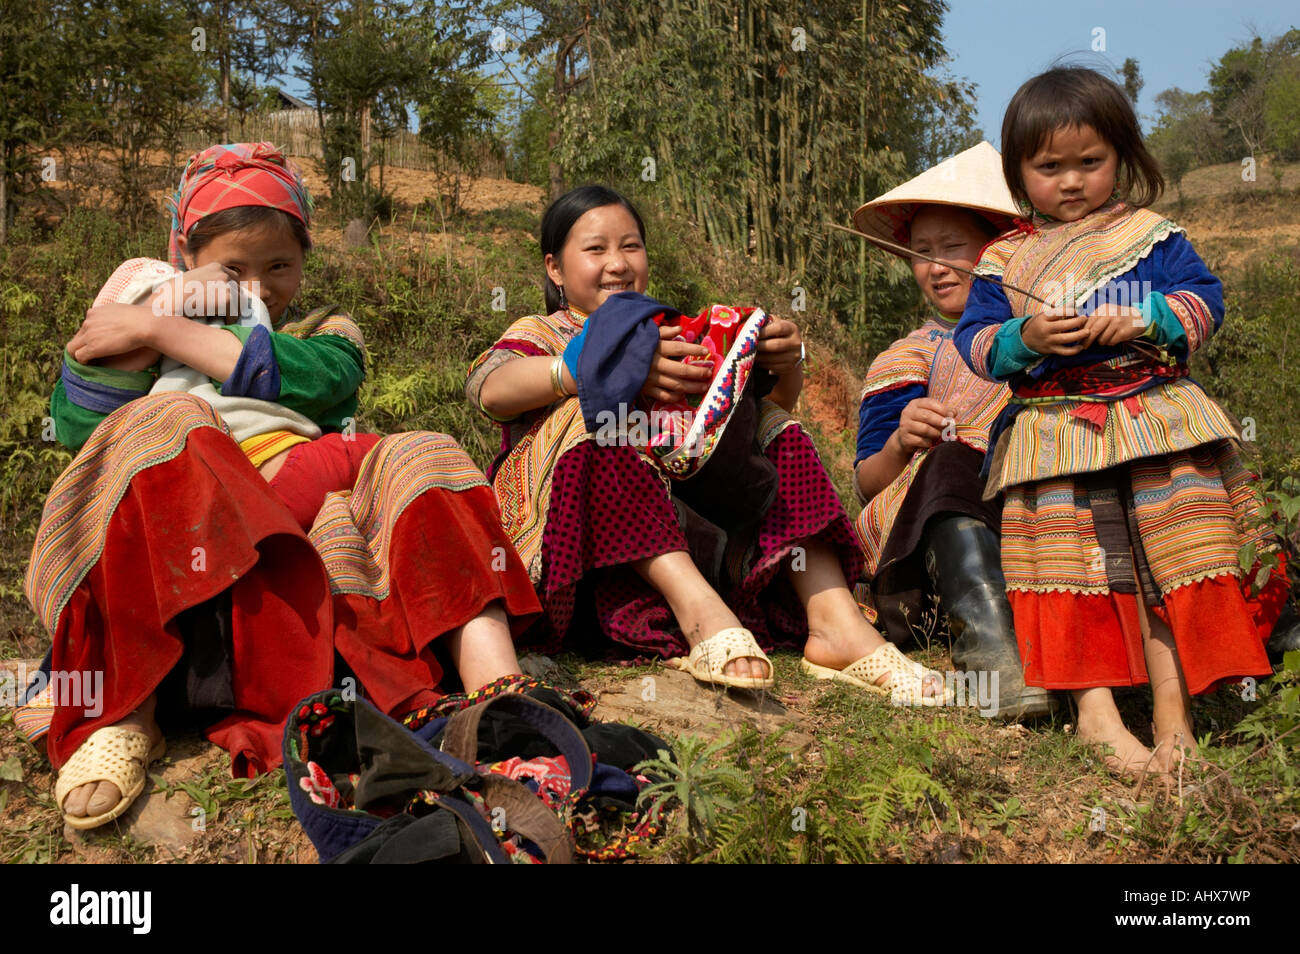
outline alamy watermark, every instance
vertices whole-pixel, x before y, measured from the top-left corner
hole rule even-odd
[[[1151,281],[1110,281],[1088,292],[1087,303],[1093,310],[1105,306],[1110,306],[1140,309],[1143,303],[1151,296],[1153,290]],[[1050,302],[1063,303],[1075,303],[1079,301],[1082,289],[1077,285],[1073,275],[1069,275],[1062,281],[1052,281],[1044,284],[1042,297]],[[1145,325],[1146,318],[1136,319]]]
[[[688,407],[669,410],[657,409],[647,411],[620,403],[617,411],[606,409],[597,413],[594,438],[599,446],[632,446],[638,448],[677,448],[687,457],[698,457],[704,452],[702,433],[691,434],[695,418],[694,412]]]
[[[153,314],[157,316],[169,315],[191,317],[224,317],[239,318],[244,314],[241,305],[245,295],[260,298],[261,294],[260,282],[256,280],[238,283],[231,281],[213,281],[203,282],[188,280],[178,284],[175,280],[165,283],[158,288],[151,305]]]
[[[85,717],[92,718],[102,715],[104,696],[103,690],[104,674],[103,670],[69,671],[54,671],[48,674],[41,670],[29,674],[25,664],[20,664],[16,669],[0,671],[0,708],[18,708],[31,690],[32,699],[49,688],[50,703],[57,707],[82,709]]]
[[[101,925],[129,926],[136,935],[150,934],[152,894],[147,890],[84,890],[74,882],[67,891],[55,891],[50,896],[49,923],[56,926]]]
[[[962,672],[949,671],[943,674],[943,691],[932,700],[927,699],[924,703],[916,701],[909,690],[896,686],[891,695],[891,703],[896,706],[933,705],[945,704],[958,707],[975,706],[983,717],[990,718],[998,715],[1000,711],[999,701],[1000,675],[997,670],[973,670]]]

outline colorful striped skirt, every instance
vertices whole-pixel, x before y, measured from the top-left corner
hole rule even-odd
[[[432,647],[438,637],[462,625],[499,600],[518,633],[541,611],[526,572],[502,531],[496,503],[483,476],[449,436],[423,432],[356,439],[374,445],[365,454],[332,454],[338,467],[328,486],[302,487],[311,478],[298,455],[313,454],[313,443],[294,447],[273,490],[234,443],[210,405],[184,394],[141,397],[106,417],[49,493],[26,581],[28,597],[52,638],[51,665],[54,672],[103,672],[105,690],[95,713],[63,704],[53,710],[47,745],[52,763],[58,768],[95,729],[118,722],[153,694],[186,653],[177,618],[219,596],[229,600],[230,713],[206,731],[207,738],[229,751],[238,777],[263,772],[279,764],[282,727],[296,701],[333,683],[336,652],[378,706],[394,715],[436,699],[445,675]],[[306,534],[293,511],[313,492],[324,497],[317,517]]]
[[[688,538],[692,534],[674,501],[670,481],[631,446],[599,443],[586,434],[577,400],[569,400],[541,421],[516,445],[496,473],[493,481],[507,531],[532,573],[546,617],[522,641],[546,653],[564,646],[602,655],[670,657],[686,653],[689,648],[665,600],[629,564],[669,552],[690,551],[707,578],[711,577]],[[811,441],[796,422],[771,402],[763,401],[755,441],[777,472],[777,489],[772,503],[743,537],[733,536],[724,548],[718,592],[763,647],[801,644],[807,635],[806,615],[783,571],[799,543],[817,539],[834,550],[848,582],[858,579],[863,557],[836,492]]]
[[[1253,491],[1254,477],[1243,465],[1234,442],[1224,440],[1156,457],[1148,457],[1096,473],[1059,477],[1008,487],[1003,508],[1002,558],[1027,684],[1059,689],[1139,685],[1148,681],[1137,604],[1139,598],[1171,629],[1190,692],[1209,692],[1221,681],[1270,673],[1264,645],[1286,598],[1285,572],[1276,568],[1258,593],[1250,584],[1256,574],[1242,572],[1239,554],[1250,543],[1259,555],[1279,548]]]

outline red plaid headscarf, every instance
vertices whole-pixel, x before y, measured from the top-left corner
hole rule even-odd
[[[215,145],[190,157],[176,192],[168,204],[173,214],[169,247],[171,264],[181,270],[186,269],[177,242],[203,217],[226,209],[244,206],[264,206],[288,213],[309,226],[313,203],[299,173],[270,142]]]

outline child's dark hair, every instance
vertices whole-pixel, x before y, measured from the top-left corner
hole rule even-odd
[[[1126,94],[1116,83],[1087,67],[1067,66],[1050,69],[1024,83],[1014,95],[1007,109],[1002,126],[1002,161],[1005,178],[1013,197],[1020,202],[1029,202],[1021,171],[1022,162],[1036,154],[1047,142],[1054,131],[1061,128],[1090,126],[1116,150],[1118,159],[1117,186],[1120,196],[1131,205],[1146,207],[1156,201],[1164,190],[1165,182],[1157,162],[1144,145],[1134,110]]]
[[[542,255],[559,255],[574,224],[585,214],[593,209],[611,205],[620,205],[629,212],[635,221],[643,244],[645,243],[645,228],[641,216],[627,198],[615,190],[600,185],[585,185],[567,192],[548,207],[542,219],[540,241]],[[553,313],[561,309],[560,291],[547,274],[545,278],[545,293],[547,313]]]
[[[277,227],[289,230],[302,248],[305,256],[310,250],[312,245],[308,229],[301,220],[286,212],[265,206],[241,206],[222,210],[202,218],[191,228],[186,238],[186,248],[190,255],[197,255],[200,249],[218,236],[226,232]]]

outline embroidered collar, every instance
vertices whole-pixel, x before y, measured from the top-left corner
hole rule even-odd
[[[1028,218],[1028,223],[1031,228],[1052,227],[1064,224],[1072,224],[1080,219],[1067,223],[1046,214],[1035,208],[1031,208]],[[1112,196],[1110,200],[1087,214],[1084,218],[1095,215],[1103,214],[1123,207],[1124,203],[1117,196]]]
[[[938,329],[933,328],[928,331],[928,336],[931,341],[938,339],[951,339],[958,323],[960,319],[949,319],[940,313],[934,313],[931,317],[932,321],[940,326]]]

